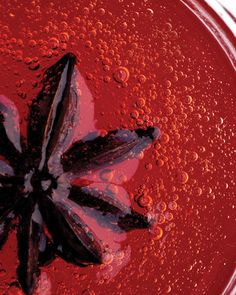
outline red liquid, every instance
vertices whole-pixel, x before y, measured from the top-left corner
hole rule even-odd
[[[159,216],[159,227],[154,234],[147,231],[130,232],[122,248],[131,247],[131,254],[120,258],[121,267],[110,265],[81,268],[68,264],[58,258],[50,265],[42,269],[43,276],[48,278],[52,294],[221,294],[235,268],[235,227],[233,145],[235,117],[235,74],[221,47],[207,30],[186,7],[176,1],[149,1],[140,1],[105,1],[105,3],[81,1],[77,5],[73,1],[35,4],[31,3],[17,4],[10,0],[7,5],[1,1],[0,36],[0,93],[12,99],[19,109],[21,118],[27,118],[29,104],[41,88],[42,72],[68,51],[73,52],[79,59],[78,67],[82,75],[87,78],[87,84],[95,100],[95,116],[98,129],[134,128],[157,125],[162,133],[161,141],[146,153],[135,176],[123,186],[129,193],[134,207],[138,209],[140,205],[147,211],[153,210]],[[15,232],[13,232],[0,254],[0,294],[17,294],[16,288],[10,284],[16,280],[16,267],[17,255]],[[23,120],[21,128],[25,129],[27,122]]]

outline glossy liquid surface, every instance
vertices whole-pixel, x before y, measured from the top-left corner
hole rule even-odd
[[[206,29],[187,8],[177,1],[125,1],[80,1],[76,4],[72,1],[37,2],[25,3],[16,1],[0,2],[1,15],[0,20],[0,93],[14,101],[20,113],[22,131],[26,134],[28,107],[41,88],[40,82],[44,71],[67,52],[73,52],[78,58],[78,67],[94,99],[96,129],[112,130],[124,128],[133,129],[154,125],[160,128],[162,135],[159,141],[146,152],[141,160],[136,174],[122,185],[129,194],[132,205],[138,210],[155,213],[158,218],[158,225],[154,232],[136,231],[128,233],[116,265],[112,261],[106,265],[81,268],[69,264],[58,258],[50,265],[43,268],[41,281],[46,291],[39,285],[39,294],[139,294],[220,294],[234,270],[235,252],[235,204],[234,153],[235,103],[235,74],[222,49]],[[0,294],[21,294],[21,290],[15,286],[17,253],[15,233],[13,230],[8,241],[0,253]]]

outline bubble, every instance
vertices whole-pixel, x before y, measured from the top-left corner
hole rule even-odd
[[[203,153],[207,150],[206,149],[204,146],[200,146],[199,148],[199,152],[202,153]]]
[[[188,105],[192,103],[192,97],[190,95],[186,95],[188,96],[183,97],[183,103]]]
[[[150,163],[149,163],[145,164],[146,171],[147,170],[149,171],[152,170],[152,164]]]
[[[59,46],[59,40],[56,38],[50,38],[49,40],[49,44],[52,49],[57,49]]]
[[[129,70],[125,67],[119,66],[121,67],[116,68],[113,74],[113,77],[116,82],[120,83],[124,83],[128,81],[130,74],[129,75]]]
[[[164,28],[163,28],[165,32],[170,32],[172,29],[172,24],[168,22],[166,24],[165,22]]]
[[[105,169],[101,171],[100,176],[101,180],[106,181],[111,181],[114,175],[114,174],[113,170],[109,169]]]
[[[150,207],[152,205],[153,201],[150,195],[142,195],[138,198],[138,202],[137,200],[139,206],[142,207]]]
[[[138,78],[138,80],[141,84],[145,83],[147,79],[145,75],[141,74]]]
[[[162,212],[166,211],[167,207],[166,203],[163,201],[159,202],[159,204],[157,205],[157,209],[161,212]]]
[[[103,16],[105,13],[106,12],[104,8],[100,8],[99,10],[99,14]]]
[[[178,205],[177,204],[175,201],[173,201],[168,204],[169,209],[173,211],[174,210],[176,210]]]
[[[197,161],[198,157],[198,154],[197,153],[193,151],[194,152],[189,152],[188,156],[187,157],[190,162],[194,162]]]
[[[68,23],[66,21],[62,21],[60,25],[61,25],[61,29],[64,30],[68,28]]]
[[[30,40],[29,43],[30,48],[31,47],[35,47],[37,44],[38,43],[34,40]]]
[[[165,222],[165,218],[164,213],[163,215],[162,213],[158,215],[157,219],[157,223],[160,224],[164,224]]]
[[[24,60],[25,64],[29,65],[30,64],[32,63],[32,58],[28,57],[27,56]]]
[[[36,63],[30,64],[29,67],[30,70],[35,71],[39,69],[40,65],[37,61]]]
[[[106,189],[108,193],[117,194],[118,192],[118,187],[116,185],[112,184],[108,184],[106,188]]]
[[[109,83],[111,80],[112,79],[108,76],[104,76],[103,80],[105,83]]]
[[[179,171],[177,175],[177,178],[180,183],[183,184],[187,183],[189,179],[188,173],[184,171]]]
[[[165,220],[170,221],[173,219],[173,214],[169,212],[165,212],[165,216],[164,214],[165,218]]]
[[[162,159],[158,159],[156,162],[156,165],[159,167],[161,167],[165,164],[163,160]]]
[[[136,123],[138,126],[142,126],[144,123],[144,122],[142,119],[138,119],[136,122]]]
[[[153,238],[154,240],[158,240],[162,238],[163,234],[163,231],[161,227],[160,226],[156,226],[153,231],[154,237]]]
[[[108,265],[112,263],[114,259],[114,256],[112,254],[108,253],[104,256],[103,261],[103,263],[106,265]]]
[[[145,106],[145,99],[141,97],[142,98],[138,98],[137,103],[136,101],[137,106],[141,108]]]
[[[127,29],[128,25],[127,22],[123,22],[122,25],[123,29]]]
[[[65,43],[69,41],[69,36],[67,32],[62,32],[61,34],[60,32],[59,39],[61,42],[65,42]]]
[[[140,152],[136,155],[136,157],[137,159],[142,160],[144,157],[144,152],[142,151]]]
[[[133,112],[132,110],[130,114],[131,118],[136,119],[139,117],[139,114],[137,110],[133,110]]]
[[[147,12],[149,16],[153,16],[154,15],[154,11],[150,8],[149,9],[148,7]]]
[[[121,174],[119,177],[119,181],[122,183],[124,183],[128,180],[126,175],[125,174]]]
[[[102,22],[98,22],[95,24],[95,28],[99,29],[100,30],[101,30],[103,26]]]
[[[166,293],[170,293],[172,289],[170,285],[166,287],[165,290]]]
[[[83,10],[84,15],[88,15],[89,13],[89,8],[88,7],[84,7]]]
[[[195,187],[193,190],[193,194],[196,196],[201,196],[202,194],[202,189],[199,187]]]
[[[160,138],[161,143],[165,144],[169,142],[169,135],[166,133],[162,133],[161,137]]]

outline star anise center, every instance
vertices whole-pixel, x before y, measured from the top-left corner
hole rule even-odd
[[[27,197],[30,193],[34,192],[38,194],[35,195],[37,195],[44,192],[50,194],[52,190],[57,188],[57,181],[51,174],[39,171],[38,169],[33,169],[26,173],[26,174],[24,178],[24,187],[26,195]]]

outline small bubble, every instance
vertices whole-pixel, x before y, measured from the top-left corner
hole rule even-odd
[[[187,157],[190,162],[194,162],[197,161],[198,157],[198,154],[197,153],[193,151],[194,152],[189,152],[188,156]]]
[[[139,115],[138,111],[134,110],[133,111],[132,110],[130,114],[131,118],[136,119],[140,116]]]
[[[175,201],[171,201],[173,202],[170,202],[168,206],[171,211],[172,209],[172,211],[177,209],[177,203]]]
[[[148,195],[141,195],[138,200],[138,202],[137,200],[139,206],[142,207],[149,207],[151,206],[153,202],[152,198]]]
[[[177,175],[178,181],[182,184],[184,184],[188,182],[189,177],[187,172],[183,171],[179,171]]]
[[[145,106],[145,99],[143,98],[139,98],[136,103],[138,107],[142,108],[143,107]]]
[[[103,169],[105,170],[101,171],[100,176],[101,180],[106,181],[111,181],[114,175],[114,174],[113,170],[109,169]]]
[[[183,99],[183,103],[188,105],[192,103],[192,97],[189,95],[185,96]]]
[[[101,30],[103,26],[102,22],[98,22],[95,24],[95,28],[99,29],[100,30]]]
[[[158,203],[160,204],[157,205],[157,209],[161,212],[162,212],[166,211],[167,207],[166,203],[162,201]]]
[[[169,135],[166,133],[162,133],[161,137],[160,138],[161,143],[165,144],[169,142]]]
[[[202,189],[199,187],[197,187],[193,189],[193,194],[196,196],[201,196],[202,194]]]
[[[114,258],[114,256],[112,254],[108,253],[107,253],[104,258],[103,261],[104,264],[107,265],[111,264],[113,262]]]
[[[125,67],[124,67],[121,66],[116,69],[115,70],[113,74],[113,76],[116,82],[120,83],[124,83],[128,81],[130,74],[129,75],[129,70]]]
[[[170,221],[173,219],[173,214],[169,212],[165,212],[165,216],[164,214],[165,218],[165,220]]]
[[[146,171],[147,170],[149,171],[152,170],[152,164],[150,163],[149,163],[145,164]]]
[[[28,57],[27,56],[24,60],[25,64],[29,65],[30,64],[32,63],[32,58]]]
[[[49,44],[52,49],[57,49],[59,46],[59,40],[56,38],[50,38],[49,40]]]
[[[154,11],[150,8],[149,9],[148,7],[147,12],[149,16],[153,16],[154,15]]]
[[[156,165],[159,167],[161,167],[165,164],[163,160],[162,159],[158,159],[156,162]]]
[[[88,7],[84,7],[83,12],[84,15],[88,15],[89,13],[89,8]]]
[[[160,226],[156,226],[153,231],[154,237],[153,238],[154,240],[158,240],[162,238],[161,237],[163,236],[163,231],[161,227]]]
[[[143,75],[141,75],[138,77],[138,81],[142,84],[146,82],[147,79],[145,75],[141,74]]]
[[[34,40],[30,40],[29,43],[30,48],[31,47],[35,47],[37,44],[38,43]]]
[[[108,193],[110,193],[114,194],[114,195],[118,193],[118,187],[116,185],[112,184],[108,184],[106,188],[106,191],[107,189]]]
[[[61,34],[60,32],[59,39],[60,41],[65,43],[69,41],[69,36],[67,32],[62,32]]]
[[[102,15],[106,14],[105,13],[105,9],[104,8],[100,8],[99,10],[99,14]]]
[[[171,286],[167,286],[165,290],[166,293],[170,293],[172,289]]]

